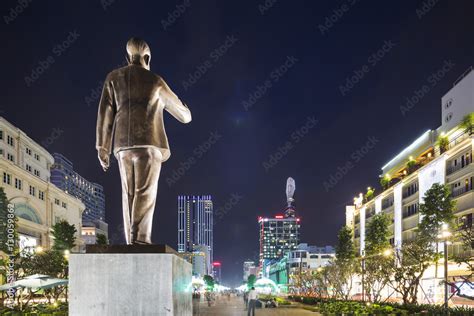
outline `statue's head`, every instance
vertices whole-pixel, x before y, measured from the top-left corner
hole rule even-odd
[[[151,51],[148,45],[144,40],[134,37],[132,37],[127,43],[126,47],[127,53],[127,60],[129,64],[141,65],[143,67],[150,70]]]

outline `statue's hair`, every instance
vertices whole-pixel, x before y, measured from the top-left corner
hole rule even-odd
[[[127,43],[126,48],[128,55],[132,60],[134,56],[138,56],[143,57],[147,54],[151,58],[151,51],[148,45],[144,40],[134,37],[132,37]]]

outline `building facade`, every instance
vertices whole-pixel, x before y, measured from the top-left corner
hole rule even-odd
[[[346,206],[346,225],[353,229],[355,244],[360,254],[364,255],[365,243],[365,229],[373,215],[382,212],[388,214],[392,220],[390,241],[394,248],[400,248],[403,243],[416,238],[416,229],[420,220],[419,207],[423,201],[425,193],[436,183],[448,185],[456,205],[455,215],[460,226],[471,226],[474,209],[474,165],[471,160],[474,147],[474,139],[472,131],[467,130],[460,124],[463,117],[474,112],[474,72],[471,68],[457,80],[451,90],[441,98],[441,126],[434,130],[428,130],[382,167],[381,182],[384,186],[382,192],[368,201],[360,194],[354,200],[354,205]],[[425,278],[425,290],[434,293],[432,298],[436,300],[436,295],[440,292],[439,279],[443,274],[442,267],[438,270],[438,275],[430,275]],[[453,277],[464,273],[461,267],[453,264],[449,269],[449,275]],[[461,250],[460,245],[454,244],[449,247],[449,254],[458,254]]]
[[[99,184],[88,181],[76,172],[73,167],[73,163],[61,154],[57,153],[53,153],[54,163],[51,168],[51,182],[64,191],[80,199],[85,204],[86,208],[83,214],[83,222],[93,222],[97,220],[104,221],[105,219],[105,197],[103,187]]]
[[[83,235],[87,244],[95,244],[97,234],[103,234],[108,236],[108,226],[105,220],[105,197],[103,187],[99,184],[88,181],[76,172],[73,167],[73,163],[61,154],[53,153],[54,163],[51,167],[51,182],[67,193],[74,196],[82,201],[85,206],[85,210],[82,215],[83,227]]]
[[[50,230],[55,223],[65,220],[76,227],[77,231],[76,251],[84,244],[81,236],[82,216],[85,206],[80,200],[60,189],[50,182],[50,169],[54,161],[50,153],[29,137],[22,131],[0,116],[0,174],[2,178],[1,185],[4,189],[10,203],[14,204],[15,212],[19,220],[18,226],[20,241],[20,248],[40,246],[46,248],[52,247],[53,241]]]
[[[213,261],[213,206],[212,197],[209,195],[194,196],[180,195],[178,198],[178,252],[183,253],[187,252],[192,253],[197,245],[207,246],[209,254],[206,264],[208,268],[208,271],[211,271],[211,264]]]
[[[265,266],[265,261],[269,261],[283,257],[286,253],[297,248],[299,241],[300,218],[290,217],[286,218],[282,215],[277,215],[273,218],[269,218],[259,217],[258,221],[260,234],[260,254],[259,258],[261,267]]]

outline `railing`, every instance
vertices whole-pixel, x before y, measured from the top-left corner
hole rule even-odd
[[[382,210],[384,210],[392,206],[393,206],[394,202],[394,200],[390,198],[391,199],[386,199],[382,200]]]
[[[453,191],[451,195],[452,195],[453,198],[458,197],[468,192],[473,190],[473,185],[471,182],[471,184],[466,187],[466,186],[460,188]]]
[[[469,166],[470,162],[468,159],[464,165],[460,164],[459,164],[455,166],[449,166],[447,169],[447,175],[450,175],[468,166]]]
[[[472,134],[471,132],[466,131],[456,137],[449,142],[445,151],[446,151],[453,148],[464,141],[465,140],[470,138]],[[435,154],[436,158],[437,156],[441,155],[440,149],[438,145],[435,149]]]

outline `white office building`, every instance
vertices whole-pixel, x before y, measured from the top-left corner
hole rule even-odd
[[[360,254],[364,255],[365,241],[365,228],[373,215],[382,212],[389,214],[392,219],[390,242],[395,248],[399,248],[403,243],[416,237],[415,230],[420,219],[418,212],[426,191],[435,183],[446,184],[451,188],[452,196],[456,202],[455,214],[459,224],[471,227],[474,210],[474,168],[472,162],[472,156],[474,144],[474,135],[460,125],[462,118],[469,114],[474,112],[474,72],[471,68],[456,81],[451,89],[441,98],[441,126],[433,130],[428,130],[421,135],[384,165],[381,169],[381,177],[386,180],[385,187],[381,193],[377,194],[369,201],[364,201],[361,193],[354,199],[355,203],[346,207],[346,224],[354,230],[354,242]],[[437,277],[432,270],[428,271],[423,284],[424,292],[431,293],[430,299],[438,302],[441,289],[438,278],[443,276],[442,267],[439,267]],[[449,276],[457,276],[465,274],[462,267],[452,264],[449,268]],[[460,245],[450,245],[449,254],[455,254],[461,251]],[[447,139],[446,145],[440,147],[438,141],[441,137]],[[427,301],[427,297],[420,297],[420,301]]]
[[[8,201],[14,205],[15,213],[19,219],[18,226],[21,248],[28,247],[40,247],[49,248],[53,242],[50,230],[55,223],[62,220],[67,220],[70,224],[74,224],[77,230],[77,250],[84,244],[81,236],[82,216],[85,206],[81,201],[59,189],[50,182],[50,168],[54,161],[50,153],[29,137],[22,131],[0,116],[0,175],[2,179],[0,185],[4,188]]]

